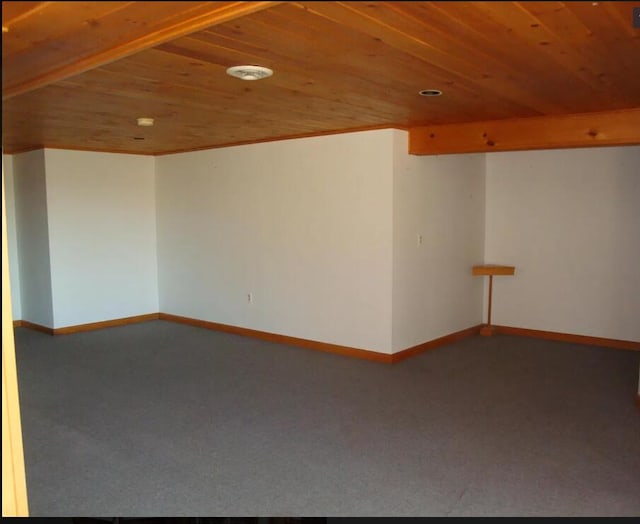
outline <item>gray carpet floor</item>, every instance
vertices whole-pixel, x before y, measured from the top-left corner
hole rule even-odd
[[[640,410],[635,404],[640,353],[506,336],[474,337],[389,365],[297,348],[158,320],[147,323],[54,337],[24,328],[16,328],[16,348],[30,514],[34,516],[563,516],[640,516]]]

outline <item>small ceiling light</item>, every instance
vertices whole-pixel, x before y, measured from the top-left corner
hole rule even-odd
[[[154,120],[153,118],[145,117],[141,117],[137,119],[137,125],[143,127],[149,127],[154,125]]]
[[[241,65],[237,66],[229,67],[226,71],[228,75],[245,80],[258,80],[269,77],[273,74],[272,70],[266,67],[250,65]]]
[[[6,26],[2,26],[2,32],[5,33],[9,32],[9,28]]]
[[[420,91],[419,90],[419,95],[427,97],[431,97],[438,96],[442,95],[442,91],[435,89],[425,89]]]

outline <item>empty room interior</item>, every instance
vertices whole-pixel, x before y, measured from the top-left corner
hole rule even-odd
[[[3,516],[76,517],[640,516],[640,2],[2,2],[3,316]]]

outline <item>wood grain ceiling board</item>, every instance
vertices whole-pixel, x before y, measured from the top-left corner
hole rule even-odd
[[[360,129],[438,125],[619,110],[640,107],[640,72],[636,64],[640,51],[640,30],[632,28],[632,2],[490,2],[275,2],[269,7],[171,39],[3,101],[3,147],[6,152],[48,147],[159,154],[258,141]],[[171,19],[171,14],[142,4],[177,4],[173,2],[72,2],[85,6],[84,17],[102,21],[99,27],[135,7],[137,25]],[[47,46],[29,35],[22,44],[12,43],[6,53],[30,66],[46,69]],[[6,11],[2,14],[15,20],[10,32],[42,13],[43,21],[51,10],[39,2],[20,2]],[[225,75],[228,66],[245,63],[274,68],[274,76],[258,82],[245,82]],[[48,38],[56,42],[69,38],[61,51],[83,36],[70,32],[74,24],[56,29]],[[152,128],[137,128],[136,117],[153,116],[157,124]],[[417,91],[428,88],[443,89],[443,97],[421,98]],[[15,61],[3,61],[3,76],[15,74]],[[99,46],[96,40],[83,43],[84,49]],[[196,13],[200,2],[186,2]]]
[[[224,21],[276,5],[278,2],[109,2],[102,1],[84,2],[6,2],[2,3],[3,21],[3,99],[23,93],[163,42]]]

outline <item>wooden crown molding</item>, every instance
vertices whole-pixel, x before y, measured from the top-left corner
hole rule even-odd
[[[420,155],[547,149],[640,144],[640,107],[616,111],[535,117],[479,122],[414,127],[409,129],[409,154]]]

